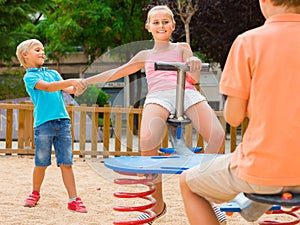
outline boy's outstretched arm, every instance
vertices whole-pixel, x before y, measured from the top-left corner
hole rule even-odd
[[[61,90],[63,90],[70,94],[74,93],[74,90],[70,90],[74,88],[72,87],[76,85],[83,88],[84,87],[83,80],[81,79],[69,79],[67,80],[62,80],[54,82],[48,82],[41,80],[36,83],[35,87],[36,89],[45,91],[49,92],[53,92]]]

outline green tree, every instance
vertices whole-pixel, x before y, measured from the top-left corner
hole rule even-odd
[[[49,58],[56,60],[70,52],[76,51],[79,46],[90,59],[90,63],[105,52],[109,46],[111,48],[136,40],[141,40],[143,36],[143,19],[142,3],[138,0],[125,0],[121,1],[99,0],[79,0],[75,1],[71,0],[54,0],[56,7],[45,15],[46,19],[34,26],[29,27],[33,33],[40,35],[45,44],[47,54]]]
[[[44,12],[48,11],[52,6],[51,1],[47,0],[28,0],[24,1],[16,0],[0,0],[0,60],[9,62],[12,56],[15,56],[15,50],[18,43],[25,39],[33,37],[31,33],[26,32],[21,28],[28,23],[35,24],[38,22]]]
[[[138,0],[119,0],[115,1],[107,0],[80,0],[76,1],[68,0],[28,0],[24,1],[16,0],[0,0],[0,60],[9,62],[14,55],[17,44],[26,39],[31,38],[35,38],[39,39],[44,43],[48,58],[56,60],[59,64],[59,58],[79,49],[84,51],[90,58],[91,63],[106,51],[108,47],[113,48],[120,45],[134,41],[146,39],[147,32],[143,28],[145,17],[145,13],[142,9],[145,3]]]
[[[265,20],[261,13],[259,6],[259,1],[255,0],[246,0],[242,1],[228,0],[202,0],[199,9],[195,15],[191,27],[193,39],[193,48],[200,52],[205,53],[209,61],[219,62],[223,70],[229,50],[235,38],[240,34],[248,30],[263,24]]]

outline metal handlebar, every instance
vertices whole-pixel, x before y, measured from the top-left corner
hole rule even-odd
[[[175,119],[182,121],[184,120],[184,98],[185,90],[186,72],[190,70],[189,66],[185,63],[181,62],[155,62],[154,65],[154,69],[156,70],[173,71],[177,71],[177,81],[176,94]],[[209,68],[209,64],[207,63],[202,63],[202,70],[204,69],[208,70]]]
[[[185,63],[181,62],[155,62],[154,65],[155,70],[175,71],[180,70],[184,72],[186,72],[190,70],[189,66]],[[209,63],[202,63],[202,67],[201,71],[205,71],[209,70]]]

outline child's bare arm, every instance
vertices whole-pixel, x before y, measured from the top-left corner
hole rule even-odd
[[[189,74],[191,78],[196,82],[193,83],[198,83],[200,79],[200,71],[202,67],[202,62],[199,58],[194,56],[189,44],[185,43],[180,43],[181,47],[182,45],[183,53],[183,58],[187,64],[190,68],[190,72]]]
[[[75,88],[72,86],[65,88],[62,90],[66,93],[70,94],[74,94],[75,92]]]
[[[248,101],[244,99],[236,98],[237,97],[228,96],[225,104],[224,111],[224,115],[226,122],[227,122],[232,126],[236,127],[239,126],[245,117],[246,116],[247,108]]]
[[[36,83],[35,87],[36,89],[45,91],[49,92],[53,92],[61,90],[66,90],[68,94],[71,90],[69,87],[75,86],[78,83],[82,82],[82,79],[69,79],[67,80],[62,80],[54,82],[48,82],[41,80]],[[68,88],[70,89],[65,89]]]
[[[86,85],[98,83],[103,83],[119,79],[126,76],[136,72],[143,68],[144,67],[145,59],[145,51],[142,51],[136,54],[129,62],[117,68],[109,70],[93,76],[85,79],[85,81],[84,81]]]

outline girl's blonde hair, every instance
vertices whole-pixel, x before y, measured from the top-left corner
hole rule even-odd
[[[154,7],[150,9],[147,15],[147,17],[146,24],[150,23],[151,16],[156,12],[159,11],[163,11],[167,12],[170,16],[172,20],[173,23],[175,23],[174,16],[173,12],[171,10],[168,6],[164,5],[157,5],[159,6],[154,6]]]
[[[28,51],[28,49],[29,49],[35,44],[39,44],[43,45],[42,44],[39,40],[35,39],[29,39],[27,40],[26,40],[22,42],[17,46],[16,55],[19,61],[24,68],[26,68],[26,63],[24,58],[22,54],[23,53]]]

